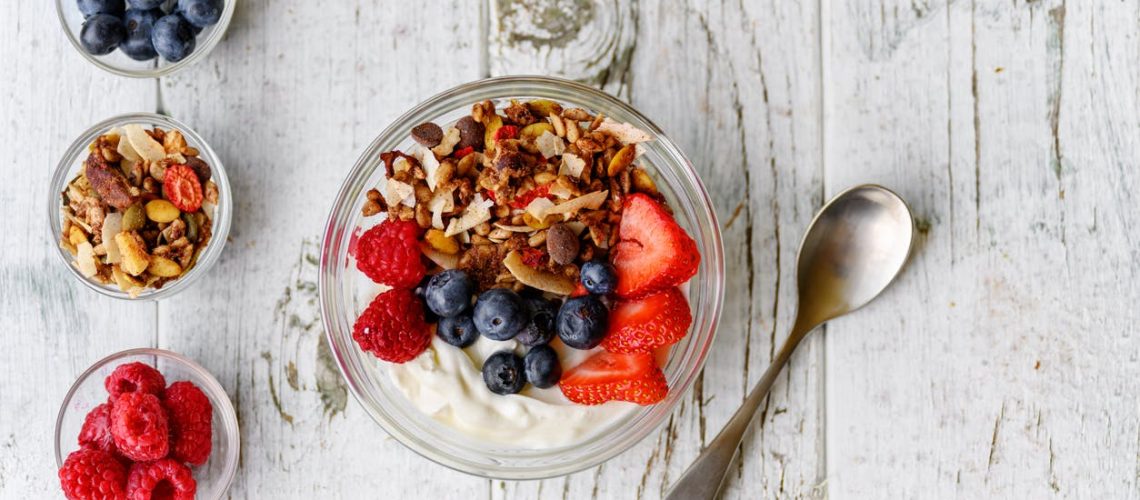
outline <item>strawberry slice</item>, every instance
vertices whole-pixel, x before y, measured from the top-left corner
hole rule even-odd
[[[610,315],[609,331],[602,344],[606,350],[617,353],[652,352],[657,348],[669,346],[684,338],[692,321],[692,317],[687,300],[677,287],[673,287],[639,299],[617,301]]]
[[[685,282],[695,275],[700,261],[700,256],[694,241],[658,202],[643,194],[637,193],[628,196],[625,200],[619,230],[619,241],[612,252],[612,262],[615,267],[618,280],[616,294],[621,297],[632,298],[641,297]]]
[[[658,367],[652,354],[646,353],[622,354],[600,351],[564,374],[559,384],[561,391],[570,401],[585,405],[596,405],[611,401],[626,401],[642,405],[648,405],[660,402],[668,394],[668,387],[664,375]]]

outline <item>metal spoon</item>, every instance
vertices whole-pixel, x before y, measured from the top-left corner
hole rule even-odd
[[[825,205],[812,222],[801,244],[797,261],[799,309],[790,334],[773,361],[741,406],[723,429],[672,487],[666,498],[670,500],[712,499],[718,493],[743,437],[775,380],[803,338],[818,325],[864,306],[882,292],[896,277],[910,254],[914,232],[913,218],[907,204],[892,191],[877,185],[860,185],[842,192]]]

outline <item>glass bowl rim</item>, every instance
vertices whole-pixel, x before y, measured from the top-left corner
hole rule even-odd
[[[226,468],[221,483],[225,485],[220,491],[223,495],[227,492],[235,479],[240,456],[241,440],[240,426],[233,404],[225,390],[211,373],[192,359],[172,351],[155,348],[134,348],[113,353],[97,361],[77,376],[64,397],[57,415],[54,433],[54,451],[57,470],[63,466],[62,448],[61,443],[64,418],[69,410],[70,403],[79,390],[81,385],[98,370],[117,360],[137,356],[154,356],[170,360],[191,372],[197,379],[191,381],[205,386],[199,388],[213,396],[212,400],[221,401],[224,407],[219,411],[223,417],[222,429],[229,438],[225,457]]]
[[[716,334],[723,302],[725,273],[722,236],[714,207],[704,184],[686,156],[654,123],[627,103],[602,91],[571,80],[540,75],[516,75],[482,79],[452,87],[417,104],[394,120],[365,147],[337,193],[323,234],[318,288],[325,334],[338,367],[354,398],[377,424],[400,443],[424,458],[454,470],[490,479],[527,480],[555,477],[577,472],[602,463],[629,449],[665,423],[701,372]],[[411,127],[423,120],[431,120],[482,99],[481,92],[489,94],[513,86],[526,87],[511,92],[520,97],[534,97],[527,92],[571,91],[581,95],[580,100],[596,103],[598,107],[610,106],[639,121],[668,155],[671,164],[688,184],[680,187],[693,192],[685,198],[694,206],[695,224],[706,226],[711,240],[702,255],[702,268],[708,262],[708,274],[702,282],[708,304],[703,314],[708,317],[701,332],[694,330],[690,335],[702,335],[707,339],[684,352],[686,363],[677,369],[684,372],[679,380],[680,386],[671,388],[667,401],[634,413],[630,418],[639,419],[663,404],[670,406],[647,427],[631,428],[634,438],[623,438],[623,443],[574,463],[525,469],[473,463],[426,444],[407,434],[400,424],[370,405],[359,381],[355,380],[348,356],[337,348],[342,313],[335,282],[330,275],[340,255],[333,255],[333,247],[341,247],[335,240],[343,224],[351,221],[355,198],[349,198],[356,187],[366,182],[375,170],[374,158],[388,142],[397,137],[406,136]],[[507,99],[510,94],[486,98]],[[561,451],[573,450],[575,444]]]
[[[99,122],[82,132],[68,148],[59,162],[53,175],[48,196],[48,228],[55,253],[74,277],[89,288],[105,296],[127,301],[142,301],[157,300],[172,296],[188,288],[217,263],[226,244],[231,226],[232,208],[232,192],[224,165],[205,139],[189,126],[171,117],[154,113],[129,113],[112,117]],[[72,255],[59,246],[62,228],[62,218],[60,212],[60,193],[70,180],[72,167],[86,151],[89,144],[99,135],[115,127],[136,122],[141,122],[148,125],[158,124],[181,131],[191,145],[199,150],[200,155],[211,167],[211,178],[219,189],[219,201],[212,219],[214,226],[210,241],[190,271],[158,290],[148,289],[135,298],[110,285],[98,283],[82,275],[72,263]]]
[[[211,32],[204,42],[196,47],[190,55],[178,62],[152,68],[135,70],[122,68],[108,63],[89,53],[84,50],[78,39],[78,34],[72,30],[64,13],[64,3],[69,0],[55,0],[57,17],[64,32],[72,47],[87,61],[97,67],[114,75],[131,78],[158,78],[171,75],[200,61],[218,45],[228,29],[234,13],[237,0],[225,0],[221,17],[217,23],[209,28]]]

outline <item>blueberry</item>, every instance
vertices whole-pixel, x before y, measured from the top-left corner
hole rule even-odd
[[[497,288],[483,293],[477,299],[474,310],[474,321],[479,333],[493,340],[508,340],[514,337],[525,325],[527,321],[526,307],[519,295],[509,289]]]
[[[126,35],[119,49],[130,58],[141,61],[149,60],[157,57],[151,38],[154,24],[163,14],[159,9],[144,10],[128,9],[123,18]]]
[[[88,53],[94,55],[105,55],[113,51],[125,37],[125,30],[121,20],[117,17],[105,14],[97,14],[88,18],[83,24],[80,35],[81,44]]]
[[[561,378],[562,368],[556,351],[548,345],[541,345],[531,349],[524,357],[526,379],[534,386],[540,388],[548,388],[557,384]]]
[[[555,332],[554,325],[558,310],[558,304],[539,297],[526,297],[524,300],[526,304],[529,320],[518,334],[515,339],[524,346],[531,347],[548,343],[553,337]]]
[[[590,349],[600,344],[607,332],[607,318],[608,312],[605,306],[597,296],[590,295],[580,297],[570,298],[564,303],[558,314],[556,322],[557,333],[564,344],[577,349]]]
[[[127,0],[127,4],[129,9],[144,10],[159,9],[166,0]]]
[[[437,335],[447,343],[457,347],[463,348],[471,345],[478,338],[479,334],[474,324],[473,317],[469,314],[462,314],[452,317],[445,317],[440,319],[437,329]]]
[[[153,45],[156,52],[169,62],[177,62],[183,59],[193,51],[196,45],[196,39],[191,26],[179,14],[169,14],[156,21],[153,27],[152,36]]]
[[[526,382],[523,360],[510,351],[500,351],[487,358],[482,367],[482,373],[485,384],[493,393],[503,395],[518,393],[524,386]]]
[[[424,297],[428,308],[441,317],[449,317],[457,315],[469,307],[474,288],[474,282],[463,270],[445,270],[431,277],[424,292]]]
[[[616,289],[617,283],[616,271],[612,265],[602,260],[593,260],[582,265],[580,276],[582,284],[590,293],[603,295],[611,293]]]
[[[191,24],[200,28],[204,28],[216,24],[220,19],[223,8],[223,0],[179,0],[177,9],[186,19]]]
[[[123,0],[78,0],[77,5],[80,12],[87,18],[99,14],[106,14],[116,16],[121,16],[125,9]]]

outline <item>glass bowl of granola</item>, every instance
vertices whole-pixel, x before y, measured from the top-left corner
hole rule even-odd
[[[494,78],[462,85],[431,98],[397,119],[367,148],[337,195],[324,235],[319,286],[323,316],[331,348],[355,398],[388,433],[424,457],[460,471],[491,478],[534,479],[571,473],[599,464],[636,444],[666,421],[699,374],[713,339],[723,297],[724,268],[721,237],[712,204],[692,165],[660,129],[627,104],[593,88],[563,79],[527,76]]]
[[[101,359],[79,375],[63,399],[56,421],[54,438],[56,465],[61,471],[61,486],[67,489],[97,481],[82,478],[85,471],[70,464],[75,462],[102,463],[108,470],[98,480],[111,482],[110,489],[146,488],[176,490],[194,488],[199,499],[218,499],[224,497],[235,476],[240,452],[240,433],[235,410],[225,390],[209,372],[195,362],[179,354],[161,349],[139,348],[119,352]],[[134,468],[135,474],[164,479],[148,485],[145,481],[126,481]],[[134,491],[129,497],[150,498],[144,491]],[[116,424],[127,421],[148,424],[129,426]],[[69,497],[83,497],[81,492],[71,491]]]
[[[123,299],[158,299],[175,295],[201,277],[218,260],[228,235],[232,202],[226,170],[204,139],[188,126],[168,117],[147,113],[122,115],[98,123],[85,132],[66,150],[53,176],[49,200],[49,228],[59,256],[74,276],[91,289],[108,296]]]
[[[60,25],[71,44],[81,56],[96,67],[119,76],[135,78],[156,78],[170,75],[192,65],[206,57],[222,40],[233,16],[237,0],[143,0],[135,3],[158,5],[152,10],[137,10],[123,0],[55,0],[56,10]],[[193,13],[188,15],[180,8],[180,3],[195,4]],[[154,43],[154,31],[162,31],[164,40]]]

